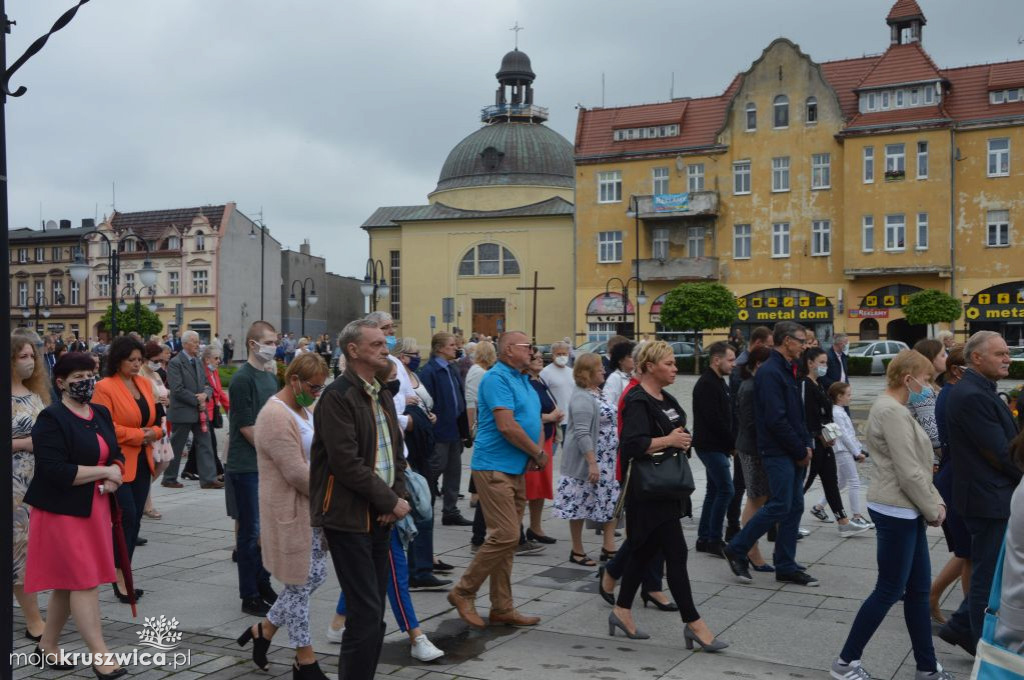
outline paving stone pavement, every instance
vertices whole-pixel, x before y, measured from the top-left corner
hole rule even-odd
[[[469,630],[457,617],[441,592],[417,592],[412,597],[424,631],[447,655],[434,663],[422,664],[411,659],[407,636],[399,631],[389,608],[386,615],[387,633],[377,678],[397,677],[422,680],[528,678],[555,680],[597,679],[732,680],[739,678],[824,678],[847,633],[855,613],[873,586],[875,575],[875,543],[871,535],[839,539],[834,523],[825,524],[807,515],[803,523],[812,533],[799,543],[798,558],[821,582],[819,589],[777,584],[770,575],[758,574],[751,585],[738,585],[724,561],[691,551],[688,569],[698,609],[715,632],[732,644],[722,655],[687,651],[682,644],[682,624],[676,614],[634,607],[637,624],[652,634],[650,640],[636,641],[607,636],[606,620],[609,609],[597,594],[594,570],[570,565],[568,525],[546,514],[545,530],[559,541],[542,553],[517,558],[512,572],[516,603],[523,612],[543,617],[536,629],[491,628],[483,632]],[[182,680],[291,677],[292,650],[273,645],[269,672],[258,671],[234,639],[256,620],[240,612],[236,568],[231,559],[234,527],[224,511],[223,491],[201,490],[194,481],[181,490],[154,487],[154,500],[164,519],[144,520],[141,534],[150,542],[135,551],[136,586],[146,590],[135,620],[109,589],[99,591],[105,636],[113,652],[154,651],[137,645],[145,617],[174,617],[184,637],[162,667],[130,667],[131,678]],[[865,652],[865,664],[876,678],[908,680],[914,676],[913,658],[900,607],[895,607]],[[325,635],[340,590],[332,568],[328,582],[312,596],[312,630],[320,664],[331,677],[336,677],[338,646],[327,643]],[[470,528],[438,526],[435,530],[435,552],[455,567],[455,579],[470,561]],[[883,388],[882,378],[854,378],[854,417],[862,421],[873,397]],[[968,678],[972,659],[935,638],[940,662],[959,678]],[[44,671],[12,663],[14,678],[94,677],[85,666],[71,672]],[[940,529],[929,529],[933,574],[949,559]],[[34,644],[23,638],[24,620],[15,608],[15,652],[31,653]],[[673,389],[689,413],[693,377],[681,375]],[[70,621],[60,642],[66,651],[86,651]],[[704,469],[694,456],[692,463],[697,484],[694,505],[698,511],[703,497]],[[585,532],[586,550],[596,557],[601,543],[593,532]],[[696,520],[683,520],[687,544],[694,544]],[[945,597],[944,609],[954,610],[960,599],[956,588]],[[486,586],[477,603],[486,615],[488,603]],[[174,651],[190,655],[174,668]],[[275,641],[287,643],[286,630]],[[870,462],[861,469],[866,478]],[[472,511],[461,501],[466,516]]]

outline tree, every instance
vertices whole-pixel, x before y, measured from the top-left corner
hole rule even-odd
[[[138,304],[138,317],[136,317],[136,303],[130,302],[124,312],[117,310],[117,325],[119,334],[125,334],[131,331],[137,332],[141,337],[145,339],[152,335],[159,335],[164,326],[163,322],[155,312],[150,311],[146,304]],[[110,332],[111,314],[114,307],[109,306],[99,322],[99,326],[102,330]]]
[[[930,335],[934,335],[933,325],[937,323],[951,323],[959,319],[962,313],[962,303],[955,298],[938,290],[930,289],[912,294],[902,308],[908,323],[915,325],[929,325]]]
[[[683,331],[693,331],[695,336],[705,330],[730,327],[737,317],[738,307],[735,297],[729,289],[718,283],[700,282],[681,284],[668,293],[661,309],[661,322],[668,330]],[[700,353],[695,337],[695,355],[694,367],[695,373],[699,373]]]

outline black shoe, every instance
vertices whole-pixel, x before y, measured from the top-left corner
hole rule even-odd
[[[526,529],[526,535],[527,539],[534,541],[538,543],[547,544],[553,544],[558,541],[550,536],[537,534],[531,530],[533,529]]]
[[[60,653],[48,653],[44,654],[37,644],[34,651],[34,655],[39,659],[39,663],[35,665],[41,669],[50,669],[64,671],[74,670],[77,667],[73,664],[62,664],[56,662],[60,657]],[[48,657],[54,659],[53,663],[46,660]]]
[[[264,617],[269,611],[271,606],[260,597],[247,598],[242,600],[241,610],[248,615],[259,617]]]
[[[953,646],[959,646],[972,656],[976,656],[976,644],[971,636],[960,633],[952,628],[946,623],[939,628],[937,634],[940,639]]]
[[[728,542],[740,532],[741,528],[737,523],[733,525],[728,525],[726,529],[724,538],[725,542]]]
[[[697,552],[708,552],[708,544],[709,542],[705,539],[698,538],[695,543],[694,550]]]
[[[752,583],[752,578],[748,567],[749,563],[748,557],[736,555],[727,545],[723,549],[723,555],[727,561],[732,572],[741,583]]]
[[[263,637],[262,622],[256,623],[257,634],[254,635],[251,627],[246,629],[244,633],[236,640],[240,647],[244,647],[250,640],[253,644],[252,661],[262,670],[267,670],[269,663],[266,655],[270,645],[270,640]],[[243,610],[246,608],[243,603]]]
[[[442,525],[447,526],[473,526],[473,521],[466,518],[461,515],[452,515],[454,516],[442,517]]]
[[[136,547],[140,547],[145,545],[148,543],[148,539],[146,538],[141,537],[137,537],[135,543]]]
[[[39,643],[37,642],[41,641],[42,634],[35,636],[30,633],[27,628],[24,632],[24,637],[27,639]]]
[[[453,581],[446,579],[440,579],[432,575],[419,579],[410,578],[408,583],[410,591],[424,591],[446,589]]]
[[[312,664],[300,665],[296,659],[292,667],[293,672],[292,676],[293,680],[329,680],[329,676],[324,673],[315,660]]]
[[[261,599],[272,606],[276,601],[278,596],[269,582],[263,582],[258,585],[258,589]]]
[[[100,672],[95,666],[90,666],[98,680],[113,680],[127,675],[128,671],[123,666],[115,670],[105,674]]]
[[[776,581],[786,583],[811,587],[817,587],[819,584],[818,580],[803,571],[795,571],[792,573],[786,574],[776,573]]]
[[[603,577],[605,573],[605,566],[600,566],[597,574],[598,582],[598,590],[601,597],[610,605],[615,606],[615,600],[614,591],[605,591],[603,588]]]
[[[663,603],[651,597],[646,590],[641,590],[641,598],[644,604],[645,610],[649,602],[652,604],[659,610],[672,612],[680,610],[674,602]]]
[[[711,556],[725,559],[725,555],[723,551],[725,544],[721,541],[707,541],[704,552]]]
[[[198,474],[190,472],[183,472],[180,476],[184,479],[192,481],[196,481],[200,479]]]
[[[111,583],[112,587],[115,593],[116,598],[121,602],[126,604],[130,604],[130,600],[128,594],[121,594],[116,583]],[[141,589],[135,589],[134,592],[136,603],[143,597],[144,591]]]
[[[237,563],[237,549],[233,549],[232,552],[231,558],[232,562]]]
[[[446,563],[440,560],[438,560],[433,563],[432,570],[435,573],[447,574],[454,570],[454,566]]]

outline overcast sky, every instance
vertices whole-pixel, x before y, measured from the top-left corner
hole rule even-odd
[[[601,106],[603,72],[608,106],[668,100],[673,71],[676,97],[716,95],[777,36],[789,37],[818,62],[882,52],[889,44],[885,18],[893,0],[716,0],[519,0],[347,1],[329,0],[92,0],[13,80],[10,86],[28,85],[27,95],[7,102],[11,226],[38,226],[42,219],[101,217],[111,211],[113,182],[119,211],[142,211],[235,201],[250,218],[261,210],[274,237],[295,250],[305,237],[334,273],[363,276],[368,241],[359,226],[379,205],[424,204],[449,149],[479,126],[479,108],[492,103],[501,56],[513,46],[512,24],[520,23],[519,45],[532,59],[537,104],[551,108],[549,125],[573,141],[577,105]],[[918,0],[927,16],[923,45],[941,67],[1024,58],[1024,11],[1020,0]],[[7,46],[12,63],[74,0],[7,0],[7,13],[17,22]]]

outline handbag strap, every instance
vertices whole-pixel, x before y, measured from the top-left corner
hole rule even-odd
[[[999,609],[1001,598],[1003,568],[1006,545],[1006,541],[1004,536],[992,582],[987,610],[993,614],[997,614]]]

